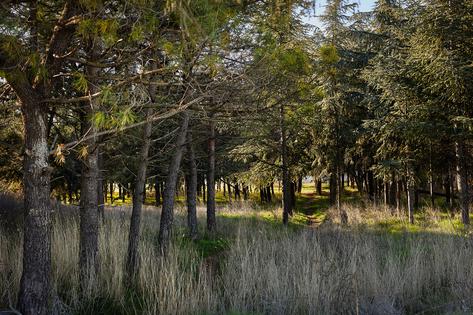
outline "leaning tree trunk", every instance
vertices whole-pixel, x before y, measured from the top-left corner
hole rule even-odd
[[[83,106],[85,116],[83,123],[83,136],[87,137],[84,143],[86,152],[83,158],[81,177],[80,210],[80,254],[79,258],[80,280],[80,285],[82,293],[86,295],[90,294],[95,286],[98,269],[98,244],[99,224],[98,201],[98,179],[99,175],[98,154],[99,149],[96,140],[96,129],[94,125],[90,123],[91,117],[99,105],[92,97],[89,102]],[[98,73],[98,69],[94,67],[88,66],[86,70],[88,75],[92,77],[96,77]],[[96,84],[89,84],[88,93],[92,95],[98,92]]]
[[[146,123],[143,129],[143,143],[140,151],[139,162],[136,180],[134,187],[132,211],[128,241],[128,249],[126,266],[128,279],[132,280],[138,272],[139,268],[138,252],[140,235],[140,226],[142,209],[144,198],[144,191],[148,161],[148,155],[151,141],[152,127],[152,123],[150,119],[153,114],[153,108],[149,107],[146,112]],[[154,99],[155,89],[150,88],[151,99]]]
[[[283,224],[286,225],[288,224],[289,215],[292,211],[291,194],[291,182],[289,173],[288,164],[287,157],[288,159],[286,134],[285,115],[284,106],[282,103],[280,106],[280,119],[279,123],[281,140],[280,141],[281,149],[282,171],[282,179],[283,201],[282,199],[283,207]]]
[[[192,134],[190,130],[187,135],[187,149],[188,159],[187,161],[188,171],[186,174],[186,200],[188,213],[187,214],[188,231],[190,239],[195,240],[198,234],[197,215],[196,211],[197,193],[197,167],[195,159],[195,154],[192,142]]]
[[[23,267],[18,304],[18,309],[23,314],[47,314],[50,288],[51,260],[51,242],[50,235],[52,220],[52,212],[50,202],[50,180],[51,168],[48,162],[49,154],[46,133],[46,116],[45,107],[41,106],[31,94],[29,99],[22,99],[22,109],[24,121],[25,144],[23,188],[24,200],[24,217]]]
[[[459,202],[462,218],[462,222],[465,226],[470,224],[469,211],[469,194],[468,187],[467,170],[465,160],[466,160],[464,143],[461,141],[457,141],[455,144],[455,150],[457,163],[456,170],[456,178],[458,194]]]
[[[210,232],[214,232],[216,229],[216,216],[215,193],[215,144],[216,140],[215,127],[215,122],[211,120],[209,127],[208,150],[208,159],[207,182],[207,230]],[[229,197],[231,194],[229,190]],[[225,182],[224,185],[225,188]]]
[[[163,201],[159,233],[158,236],[158,247],[161,254],[166,254],[169,246],[174,215],[174,206],[176,186],[183,150],[185,145],[186,137],[189,121],[189,113],[185,110],[176,144],[176,148],[170,164],[165,186],[163,197]]]

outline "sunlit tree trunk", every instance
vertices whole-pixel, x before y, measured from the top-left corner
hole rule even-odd
[[[463,141],[457,141],[455,144],[455,150],[457,163],[456,168],[456,178],[458,194],[459,203],[461,211],[462,221],[464,225],[470,225],[469,210],[469,194],[468,187],[467,170],[465,160],[465,149]]]

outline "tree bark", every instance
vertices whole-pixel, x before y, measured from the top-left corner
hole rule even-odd
[[[215,192],[215,142],[216,138],[215,129],[215,122],[211,120],[209,127],[208,150],[208,159],[207,182],[207,230],[210,232],[214,232],[216,229],[216,219]],[[231,196],[230,188],[227,195]]]
[[[195,154],[192,142],[192,135],[191,131],[188,131],[187,138],[187,153],[188,157],[187,161],[188,171],[186,174],[186,192],[187,212],[188,210],[187,217],[188,231],[190,239],[194,240],[197,239],[198,234],[197,213],[197,172],[197,167],[195,159]]]
[[[461,210],[462,222],[465,226],[470,224],[469,211],[469,194],[468,187],[467,170],[465,160],[466,160],[465,153],[465,147],[463,141],[458,141],[455,143],[456,163],[457,161],[456,170],[456,178],[458,194],[460,208]]]
[[[104,215],[105,203],[105,196],[106,192],[104,192],[104,188],[103,173],[102,169],[103,165],[103,153],[99,151],[98,154],[98,169],[99,167],[98,174],[97,188],[98,200],[98,211],[99,217],[103,223],[105,213]],[[96,149],[99,150],[99,148]]]
[[[113,197],[114,191],[114,186],[113,182],[110,182],[109,186],[110,194],[110,203],[113,204],[114,200],[114,195]]]
[[[316,189],[317,195],[322,196],[322,181],[319,179],[317,179],[316,182]]]
[[[329,202],[332,206],[336,204],[336,175],[334,174],[330,174],[329,183]]]
[[[189,120],[189,114],[186,110],[183,115],[180,129],[176,143],[176,148],[170,164],[163,195],[163,201],[159,233],[158,236],[158,248],[161,254],[165,255],[168,250],[171,237],[172,228],[174,216],[174,206],[176,185],[183,151],[185,144]]]
[[[283,194],[282,198],[283,216],[283,224],[286,225],[288,224],[289,215],[292,211],[291,206],[291,184],[288,166],[288,162],[287,141],[286,136],[285,113],[285,109],[283,104],[281,102],[280,109],[280,115],[279,120],[280,134],[281,138],[280,141],[281,149],[282,171],[282,188]]]
[[[156,206],[160,206],[161,204],[161,194],[160,181],[158,176],[156,174],[155,181],[155,204]]]
[[[397,179],[396,182],[396,198],[395,196],[396,202],[396,211],[398,214],[399,216],[401,209],[401,184],[399,179]]]
[[[149,150],[151,142],[152,126],[151,118],[154,112],[152,107],[149,107],[146,111],[146,119],[147,121],[143,128],[143,143],[140,152],[138,170],[133,192],[132,211],[128,241],[128,247],[126,267],[128,280],[134,279],[139,269],[139,251],[140,227],[142,208],[145,197],[145,187]],[[149,91],[151,98],[154,102],[156,91],[155,86],[152,86]]]
[[[343,188],[341,181],[341,171],[340,166],[337,166],[336,187],[336,201],[337,209],[339,213],[341,222],[341,224],[345,224],[344,225],[348,223],[348,218],[347,214],[341,205],[341,200]]]
[[[19,311],[23,314],[39,314],[44,315],[48,313],[48,305],[50,288],[51,260],[51,241],[50,236],[52,220],[52,209],[50,203],[50,180],[51,168],[48,161],[49,153],[46,134],[46,115],[45,108],[39,105],[36,99],[31,95],[29,99],[22,98],[21,103],[24,121],[25,144],[23,188],[24,200],[24,231],[23,254],[23,265],[18,304]]]
[[[87,152],[82,162],[80,205],[80,255],[79,259],[80,279],[80,285],[82,293],[86,295],[90,294],[95,286],[96,278],[98,270],[98,234],[99,230],[98,211],[98,190],[97,192],[99,174],[98,155],[99,150],[96,137],[96,128],[91,122],[91,117],[98,107],[97,100],[91,98],[89,102],[84,104],[83,108],[85,116],[83,123],[83,136],[90,136],[84,142]],[[98,76],[98,68],[91,66],[86,66],[87,75],[94,77]],[[88,96],[92,95],[98,92],[97,84],[93,82],[88,85]],[[92,54],[93,59],[97,56],[97,48],[94,46]]]
[[[411,168],[408,168],[407,173],[407,178],[406,182],[407,186],[407,196],[408,214],[409,222],[410,224],[414,224],[414,213],[415,193],[415,187],[413,181],[413,175],[410,169]]]

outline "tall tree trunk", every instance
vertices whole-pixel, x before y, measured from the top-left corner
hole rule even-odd
[[[216,229],[216,219],[215,192],[215,142],[216,138],[215,129],[215,122],[211,119],[209,126],[208,151],[208,159],[207,182],[207,220],[207,230],[210,232],[214,232]],[[229,188],[228,194],[230,199],[231,193]]]
[[[155,205],[157,206],[161,205],[161,195],[160,180],[158,176],[156,174],[155,181]]]
[[[386,211],[389,209],[389,184],[387,180],[385,179],[384,181],[383,192],[385,212]]]
[[[329,202],[331,206],[336,205],[336,193],[337,195],[336,188],[336,174],[332,174],[334,173],[330,174],[329,183]]]
[[[187,132],[189,121],[189,114],[186,110],[183,115],[180,129],[176,143],[176,148],[170,164],[163,195],[163,201],[159,233],[158,236],[158,247],[160,252],[165,255],[169,247],[171,237],[172,227],[174,216],[174,207],[176,184],[178,179],[179,171],[183,150],[185,145]]]
[[[317,195],[322,196],[322,181],[319,179],[317,179],[316,182],[316,189]]]
[[[396,202],[396,211],[398,214],[399,216],[401,209],[401,183],[399,179],[397,179],[396,182],[396,198],[395,196]]]
[[[153,108],[149,107],[146,111],[146,122],[143,128],[143,143],[140,152],[138,169],[136,179],[134,186],[132,206],[132,212],[129,231],[127,259],[126,264],[127,276],[129,280],[134,279],[139,269],[139,255],[138,251],[139,247],[141,217],[143,202],[145,198],[145,187],[149,150],[151,142],[152,126],[151,118],[153,114]],[[148,89],[152,100],[155,102],[156,87],[154,85]]]
[[[463,141],[458,141],[455,143],[456,163],[457,161],[456,170],[456,178],[458,194],[459,202],[462,218],[462,222],[465,226],[470,224],[469,211],[469,197],[467,173],[465,147]]]
[[[48,306],[50,287],[51,263],[51,241],[50,236],[52,220],[52,209],[50,203],[50,175],[52,170],[48,162],[49,153],[46,134],[46,115],[45,108],[39,104],[31,94],[29,99],[22,98],[21,103],[24,121],[25,144],[23,185],[24,203],[24,232],[22,273],[18,303],[18,309],[23,314],[39,314],[44,315],[48,313]]]
[[[286,225],[288,224],[289,215],[292,211],[291,206],[291,183],[287,158],[288,160],[287,143],[286,134],[285,113],[285,109],[283,104],[281,102],[280,109],[280,119],[279,123],[281,140],[280,141],[281,149],[282,171],[282,188],[283,194],[282,198],[283,214],[283,224]]]
[[[96,110],[98,105],[95,100],[91,99],[89,103],[85,104],[83,108],[85,116],[83,123],[83,136],[89,137],[84,141],[87,151],[87,153],[82,162],[80,204],[80,255],[79,259],[80,279],[80,284],[81,290],[84,295],[89,295],[95,287],[96,280],[98,269],[98,233],[99,229],[98,202],[98,190],[97,192],[99,174],[98,157],[99,148],[96,142],[96,129],[94,125],[90,123],[92,115]],[[97,68],[88,66],[86,70],[89,76],[96,77],[98,73]],[[96,84],[89,84],[89,95],[95,94],[97,90]]]
[[[227,184],[227,188],[228,196],[229,203],[233,202],[232,201],[232,194],[230,182],[228,180]]]
[[[187,160],[188,172],[186,172],[186,192],[187,212],[188,210],[187,217],[188,231],[190,239],[194,240],[197,239],[198,234],[197,213],[196,205],[197,201],[197,167],[195,159],[195,154],[192,142],[192,134],[190,130],[187,135]]]
[[[344,225],[348,223],[348,218],[347,214],[341,205],[341,201],[342,193],[343,189],[341,179],[341,170],[340,166],[337,166],[336,187],[336,201],[337,209],[339,213],[341,222],[341,224],[345,224]]]
[[[410,224],[414,224],[414,213],[415,193],[415,187],[413,181],[413,176],[412,171],[408,167],[407,174],[407,178],[406,182],[407,186],[407,196],[408,214],[409,222]]]
[[[104,188],[103,173],[102,169],[103,167],[103,153],[99,151],[98,154],[98,169],[99,167],[98,174],[97,186],[98,202],[98,209],[99,217],[102,221],[103,223],[104,218],[105,200],[105,196],[106,192],[104,192]]]
[[[367,174],[367,185],[369,198],[371,201],[375,201],[375,191],[374,176],[372,171],[368,171]]]
[[[113,197],[114,191],[114,186],[113,182],[110,182],[109,186],[110,196],[110,203],[113,204],[114,200],[114,195]]]
[[[291,199],[290,197],[291,202],[291,206],[290,213],[291,217],[293,214],[293,210],[295,209],[296,197],[296,182],[291,181],[290,186],[290,193]]]
[[[445,192],[446,202],[447,206],[451,208],[451,199],[452,201],[451,194],[451,182],[450,167],[448,170],[447,176],[446,176],[444,185],[445,187]]]

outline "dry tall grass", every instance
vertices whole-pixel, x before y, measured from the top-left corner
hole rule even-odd
[[[136,288],[124,285],[124,264],[128,229],[129,209],[110,209],[100,235],[101,270],[97,283],[97,290],[88,301],[78,298],[78,223],[75,215],[58,216],[53,229],[53,281],[56,308],[62,304],[65,311],[83,314],[286,314],[399,314],[423,312],[468,312],[473,310],[473,241],[467,236],[437,233],[388,233],[375,230],[352,228],[340,228],[336,225],[328,224],[319,228],[285,229],[255,217],[219,217],[220,236],[230,240],[229,248],[211,257],[202,258],[194,244],[184,238],[184,209],[178,211],[173,247],[170,256],[163,260],[156,254],[155,243],[160,214],[150,207],[144,214],[141,248],[141,268]],[[0,304],[6,307],[9,302],[14,306],[21,270],[21,240],[14,233],[0,232]],[[200,218],[203,227],[204,211],[200,211]]]

